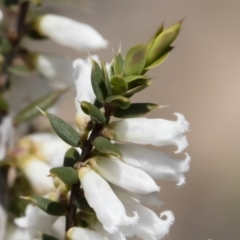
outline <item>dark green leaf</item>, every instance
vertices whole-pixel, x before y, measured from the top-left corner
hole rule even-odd
[[[114,75],[111,79],[111,83],[113,90],[114,94],[120,94],[127,91],[128,89],[127,83],[126,82],[122,76],[120,75]]]
[[[146,84],[149,80],[149,77],[142,75],[135,75],[127,77],[126,76],[125,80],[128,84],[128,88],[131,89],[136,87],[142,85]]]
[[[105,62],[101,61],[101,65],[103,77],[107,90],[108,94],[108,96],[111,96],[112,95],[112,91],[109,79],[108,73],[107,71]]]
[[[124,76],[135,75],[140,75],[142,72],[144,68],[146,62],[147,56],[147,49],[146,45],[138,45],[133,47],[127,52],[124,69]]]
[[[7,102],[6,101],[2,96],[0,93],[0,111],[3,112],[7,112],[8,111],[8,107],[9,107]]]
[[[74,202],[75,206],[82,211],[89,214],[93,214],[95,213],[94,211],[89,205],[87,201],[83,196],[82,198],[78,199]]]
[[[49,113],[45,113],[49,120],[54,130],[59,137],[68,144],[74,147],[78,147],[80,143],[80,136],[78,132],[72,127],[69,125],[63,120],[55,115]]]
[[[65,184],[70,184],[68,185],[74,184],[79,182],[77,170],[76,170],[71,167],[56,167],[58,168],[54,168],[50,169],[51,176],[56,176],[62,180]]]
[[[104,115],[97,107],[90,103],[86,101],[82,101],[81,103],[81,107],[84,113],[88,115],[90,115],[92,121],[95,122],[102,124],[104,124],[106,121],[106,119]]]
[[[75,163],[79,160],[80,156],[79,152],[74,148],[73,147],[69,149],[66,153],[64,157],[64,161],[63,166],[68,167],[73,167]]]
[[[52,236],[45,234],[42,235],[42,240],[58,240],[58,239]]]
[[[33,196],[28,196],[30,197],[25,197],[23,198],[30,201],[37,206],[42,210],[50,215],[58,216],[62,216],[65,215],[65,211],[66,212],[62,204],[58,202],[54,201],[51,200],[43,197]]]
[[[92,63],[91,80],[92,87],[96,97],[100,102],[104,102],[104,101],[107,96],[108,95],[107,90],[105,83],[103,79],[102,69],[100,67],[97,62],[92,59],[91,58]]]
[[[129,107],[130,103],[130,102],[129,98],[123,96],[117,95],[116,95],[114,96],[108,97],[106,100],[107,103],[113,107],[120,107],[124,109]]]
[[[113,116],[114,116],[118,118],[132,118],[141,116],[145,114],[158,107],[158,105],[157,104],[147,103],[132,103],[127,109],[123,109],[119,108],[115,110],[114,109]]]
[[[119,51],[115,57],[113,65],[114,73],[115,75],[119,75],[122,74],[124,65],[125,63],[124,57],[122,55],[120,51]]]
[[[118,148],[112,143],[107,139],[103,137],[100,136],[100,137],[95,138],[93,142],[92,143],[93,146],[99,151],[103,153],[106,153],[111,154],[120,158],[122,155]]]
[[[129,90],[126,92],[122,94],[123,95],[121,96],[130,97],[136,93],[141,91],[151,85],[151,81],[148,81],[146,84],[138,86],[134,88]]]
[[[17,124],[27,121],[28,121],[39,115],[40,113],[38,109],[35,107],[37,106],[43,110],[45,110],[51,106],[61,97],[64,92],[66,92],[66,88],[65,90],[56,90],[47,94],[36,100],[30,103],[29,105],[25,107],[16,114],[14,121]]]

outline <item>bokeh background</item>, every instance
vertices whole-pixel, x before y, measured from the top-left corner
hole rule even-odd
[[[192,158],[191,168],[187,175],[186,186],[179,188],[172,183],[161,183],[162,188],[160,194],[165,203],[161,210],[171,209],[175,214],[177,220],[165,240],[240,240],[240,234],[240,156],[240,59],[240,0],[114,0],[83,0],[81,1],[63,1],[56,7],[55,1],[45,1],[44,5],[50,12],[64,15],[89,24],[98,30],[110,42],[110,48],[96,52],[106,61],[110,61],[112,57],[112,48],[117,51],[121,40],[122,49],[124,53],[133,45],[146,42],[163,21],[167,27],[181,19],[185,18],[181,34],[174,44],[176,47],[164,64],[148,74],[154,79],[154,83],[150,88],[135,96],[134,101],[144,101],[171,105],[171,107],[153,111],[148,117],[174,119],[173,112],[180,112],[184,114],[190,123],[191,129],[187,135],[189,143],[188,151]],[[33,49],[48,50],[54,53],[64,52],[70,59],[88,57],[86,52],[80,53],[67,49],[63,49],[52,42],[47,41],[40,44],[32,45]],[[73,90],[61,104],[61,116],[70,122],[75,120],[74,97]],[[173,152],[174,148],[168,148],[168,152]],[[179,154],[180,159],[184,156]]]

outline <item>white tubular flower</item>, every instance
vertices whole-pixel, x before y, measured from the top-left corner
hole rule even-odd
[[[0,8],[0,23],[1,23],[4,17],[2,10]]]
[[[183,174],[184,173],[189,170],[190,157],[186,152],[185,154],[186,156],[184,160],[175,160],[171,158],[171,157],[164,153],[145,148],[141,146],[135,145],[120,144],[116,144],[118,148],[122,153],[123,161],[132,166],[139,168],[143,170],[150,175],[153,179],[158,180],[168,180],[177,182],[178,187],[179,186],[185,183],[185,178]]]
[[[18,164],[23,173],[25,174],[34,190],[39,193],[42,194],[46,193],[54,189],[54,186],[53,181],[51,177],[46,177],[49,175],[49,171],[52,167],[50,165],[44,162],[33,156],[30,156],[26,159],[25,159]]]
[[[91,70],[92,66],[91,61],[89,56],[86,60],[81,59],[77,59],[73,62],[74,72],[73,77],[75,82],[76,90],[75,106],[77,111],[77,114],[76,119],[79,126],[82,130],[84,128],[86,124],[90,119],[90,117],[83,112],[81,108],[80,103],[82,101],[87,101],[91,103],[93,103],[95,99],[96,98],[92,88],[91,81]],[[99,61],[99,60],[97,56],[92,56],[93,60]]]
[[[22,239],[27,240],[32,240],[32,239],[29,233],[26,229],[20,228],[13,224],[8,224],[6,231],[6,235],[4,239],[2,240],[21,240],[19,239],[24,240]]]
[[[125,231],[131,231],[132,227],[137,224],[138,216],[136,212],[132,212],[130,213],[132,217],[127,216],[123,205],[120,201],[116,196],[111,188],[107,182],[93,170],[88,167],[83,167],[78,170],[78,175],[83,188],[85,197],[89,204],[95,211],[98,219],[102,224],[104,229],[108,232],[112,234],[121,231],[121,227],[123,227]]]
[[[39,231],[42,232],[46,233],[50,233],[53,223],[57,220],[58,216],[53,216],[46,213],[37,207],[31,204],[29,204],[26,209],[25,215],[24,217],[16,218],[13,222],[19,227],[27,230],[29,235],[30,235],[31,239],[37,236]]]
[[[116,191],[115,192],[115,193],[122,202],[124,205],[127,211],[135,211],[137,212],[139,216],[139,220],[138,224],[134,227],[135,235],[142,238],[146,240],[157,240],[161,239],[167,234],[168,234],[170,226],[173,224],[174,220],[174,216],[172,212],[170,211],[165,211],[160,214],[160,218],[151,210],[145,207],[135,200],[127,195],[123,193]],[[164,220],[161,218],[165,217],[166,219]]]
[[[12,147],[13,141],[13,135],[14,131],[13,124],[13,120],[11,116],[6,116],[5,118],[4,116],[0,125],[0,161],[5,158],[7,150],[7,149]]]
[[[115,159],[110,159],[103,157],[97,157],[92,160],[90,160],[90,164],[92,164],[94,169],[104,178],[108,181],[129,191],[136,193],[145,194],[153,192],[159,191],[159,188],[152,178],[142,170],[131,166],[124,163],[119,160]]]
[[[185,119],[183,115],[179,113],[175,113],[178,119],[175,121],[171,121],[163,119],[157,119],[137,118],[122,120],[110,123],[108,126],[113,136],[114,140],[129,142],[140,144],[150,144],[156,146],[175,145],[179,148],[174,152],[177,153],[182,152],[188,145],[186,137],[182,134],[189,130],[189,123]]]
[[[99,233],[95,231],[84,228],[78,227],[72,227],[74,228],[70,228],[67,233],[67,236],[69,240],[80,240],[78,239],[85,240],[105,240],[105,238]]]
[[[37,31],[42,35],[48,37],[59,44],[64,46],[69,47],[75,50],[80,51],[88,49],[89,50],[95,50],[107,47],[108,43],[94,28],[87,24],[81,23],[69,18],[52,14],[47,14],[40,17],[37,21]]]

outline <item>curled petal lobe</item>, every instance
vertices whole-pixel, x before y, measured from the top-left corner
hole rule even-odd
[[[140,169],[131,166],[117,159],[110,159],[103,157],[98,157],[95,165],[94,166],[97,172],[103,177],[110,182],[123,188],[129,191],[136,193],[146,194],[149,193],[159,191],[159,188],[152,178],[150,176]]]
[[[51,39],[59,44],[79,51],[86,50],[95,50],[107,47],[108,43],[94,28],[87,24],[81,23],[69,18],[52,14],[47,14],[40,17],[38,21],[38,29],[39,33]]]
[[[99,175],[95,171],[88,167],[83,167],[79,169],[78,174],[80,180],[83,188],[85,197],[89,204],[95,211],[98,219],[102,224],[104,229],[108,232],[112,234],[118,232],[121,226],[132,228],[136,223],[137,225],[138,217],[137,213],[133,212],[129,213],[131,217],[127,216],[123,205],[120,201],[116,196],[111,188],[107,182]]]
[[[117,144],[117,146],[122,153],[123,161],[132,166],[137,167],[143,170],[150,175],[153,179],[158,180],[168,180],[177,182],[179,186],[185,183],[185,178],[183,174],[189,169],[190,156],[185,152],[185,159],[181,160],[177,160],[173,159],[168,155],[162,152],[160,152],[137,145]]]
[[[109,125],[109,129],[113,136],[113,139],[116,140],[135,143],[140,144],[150,144],[155,146],[176,145],[178,148],[175,153],[180,152],[188,146],[187,140],[183,135],[188,129],[189,125],[182,114],[178,113],[175,113],[178,119],[175,121],[171,121],[163,119],[157,119],[137,118],[127,119],[113,122]]]

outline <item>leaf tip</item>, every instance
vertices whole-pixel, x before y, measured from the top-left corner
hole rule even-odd
[[[46,112],[41,109],[37,106],[35,106],[45,117],[47,115]]]

